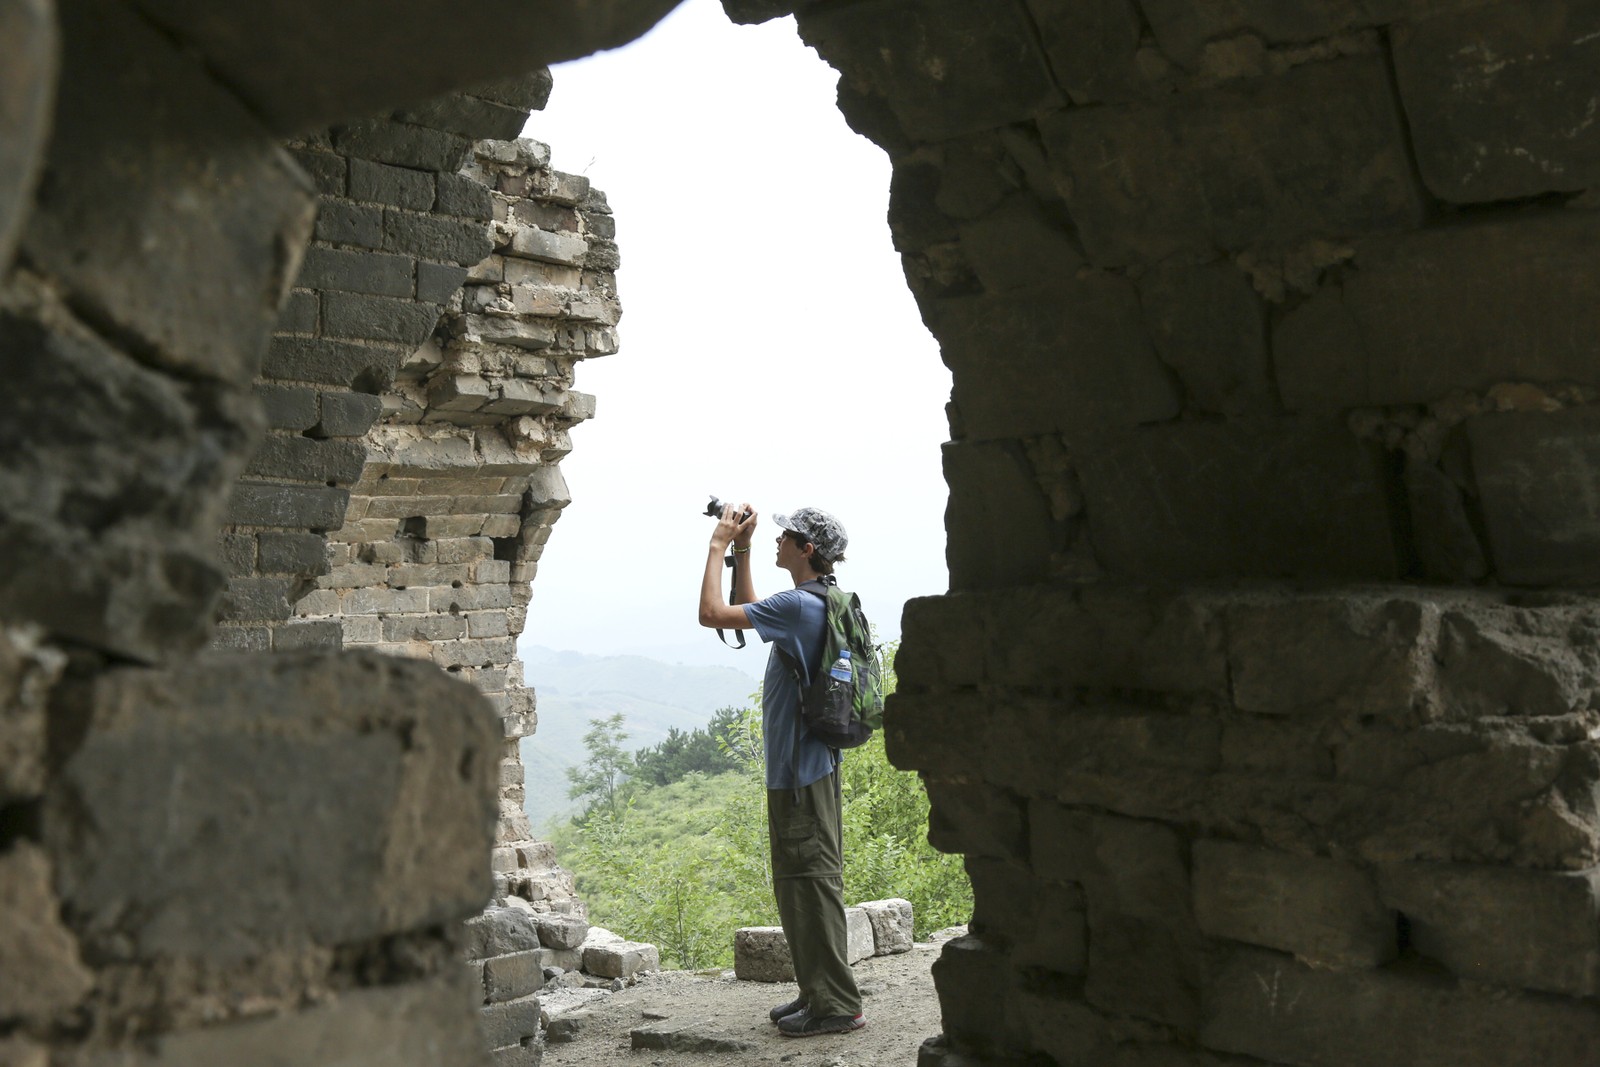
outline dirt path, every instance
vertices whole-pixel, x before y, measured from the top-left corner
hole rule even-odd
[[[583,994],[571,990],[544,994],[553,1020],[543,1061],[545,1067],[689,1067],[711,1063],[792,1067],[914,1067],[921,1042],[940,1031],[939,1009],[929,969],[942,947],[942,940],[917,944],[910,953],[865,959],[854,966],[868,1026],[854,1033],[799,1039],[781,1037],[766,1016],[771,1007],[798,995],[794,983],[773,984],[737,981],[730,972],[660,972],[642,976],[635,986],[597,996],[582,1007],[566,1008]],[[635,1048],[634,1030],[645,1031],[658,1048]]]

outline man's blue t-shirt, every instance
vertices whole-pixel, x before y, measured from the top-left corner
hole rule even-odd
[[[760,638],[775,647],[769,653],[763,684],[763,718],[767,789],[801,788],[829,775],[834,768],[832,749],[798,729],[800,693],[787,665],[778,654],[779,647],[802,664],[807,686],[817,673],[826,613],[825,602],[813,593],[798,589],[790,589],[742,606]],[[795,760],[797,733],[799,742],[798,764]]]

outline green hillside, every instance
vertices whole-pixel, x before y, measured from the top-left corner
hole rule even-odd
[[[522,741],[521,752],[526,771],[526,810],[535,828],[542,831],[552,819],[571,815],[575,805],[567,798],[566,768],[583,761],[582,737],[592,719],[623,713],[628,733],[626,745],[632,751],[659,744],[673,727],[686,731],[705,726],[719,707],[748,705],[760,682],[757,677],[732,667],[670,664],[640,656],[599,656],[523,644],[519,650],[525,669],[525,683],[536,691],[539,719],[537,734]]]

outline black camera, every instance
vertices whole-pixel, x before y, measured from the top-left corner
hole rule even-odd
[[[726,505],[716,496],[712,495],[704,513],[707,517],[720,518]],[[738,516],[737,520],[741,522],[749,517],[750,511],[747,510]]]

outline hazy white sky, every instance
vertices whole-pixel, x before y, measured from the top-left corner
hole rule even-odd
[[[885,637],[897,636],[904,600],[946,590],[943,523],[946,492],[939,464],[950,378],[907,290],[885,219],[890,170],[884,153],[848,129],[835,105],[836,74],[797,37],[792,18],[753,27],[733,26],[715,0],[689,0],[649,35],[624,49],[556,68],[550,105],[530,118],[525,135],[550,144],[555,168],[589,176],[608,196],[618,222],[621,351],[579,365],[577,388],[598,396],[598,416],[573,430],[574,451],[561,465],[574,500],[554,529],[536,580],[524,641],[592,653],[636,652],[676,661],[726,663],[759,675],[765,657],[758,639],[745,652],[730,652],[695,621],[696,598],[712,521],[701,514],[710,495],[751,502],[765,516],[811,504],[836,513],[850,533],[849,560],[838,568],[842,586],[859,591],[867,613]],[[772,566],[775,527],[764,521],[755,540],[756,590],[764,596],[788,585],[788,576]]]

